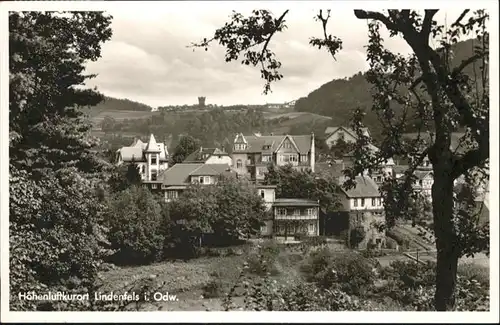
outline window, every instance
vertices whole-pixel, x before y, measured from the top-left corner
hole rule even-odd
[[[140,171],[141,173],[145,173],[145,166],[143,165],[140,166]]]
[[[376,198],[372,198],[372,206],[376,206],[377,205],[377,201]]]
[[[293,162],[297,162],[298,160],[298,156],[296,155],[290,155],[290,161]]]
[[[309,223],[308,226],[308,231],[309,233],[313,233],[315,232],[315,228],[316,228],[314,223]]]
[[[151,164],[155,165],[156,163],[157,165],[157,159],[156,155],[155,155],[151,157]]]
[[[152,171],[151,175],[151,179],[152,181],[156,181],[157,179],[157,173],[156,171]]]
[[[277,213],[279,215],[286,215],[286,209],[284,208],[278,208]]]
[[[345,136],[343,131],[339,131],[338,134],[338,138],[342,140],[344,140]]]
[[[293,215],[297,216],[300,215],[300,209],[294,209]]]
[[[210,184],[210,176],[204,176],[204,184]]]
[[[314,215],[314,210],[315,209],[309,208],[307,210],[307,215],[310,216]]]
[[[419,180],[419,185],[422,186],[423,185],[423,181],[421,180]]]
[[[357,199],[353,199],[354,207],[358,207],[358,200]]]
[[[261,198],[263,198],[264,200],[265,194],[264,190],[261,190],[260,192]]]
[[[242,161],[243,160],[239,159],[237,161],[236,167],[238,168],[242,168]]]
[[[286,149],[290,149],[291,147],[291,143],[289,141],[285,141],[283,145],[284,148]]]
[[[307,162],[308,160],[308,156],[306,155],[301,155],[300,161],[303,162]]]
[[[363,198],[361,198],[361,207],[364,207],[365,205],[365,199]]]
[[[166,191],[166,198],[170,200],[173,199],[177,198],[178,197],[178,193],[177,191],[169,190],[170,191]]]
[[[152,189],[157,189],[158,188],[157,184],[152,184]]]
[[[278,226],[279,231],[278,232],[282,234],[285,233],[285,228],[283,224],[279,224],[279,228]]]
[[[202,176],[200,176],[198,180],[200,184],[204,184],[204,177]]]

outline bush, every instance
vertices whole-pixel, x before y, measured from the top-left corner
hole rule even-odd
[[[277,262],[280,251],[278,244],[273,240],[264,241],[259,247],[257,251],[250,254],[247,260],[248,266],[248,272],[258,275],[262,276],[268,274],[275,275],[279,273],[279,270],[277,266]]]
[[[326,289],[332,288],[337,288],[348,294],[359,294],[364,292],[372,286],[376,275],[372,272],[372,266],[362,255],[355,253],[339,253],[333,254],[328,248],[324,248],[311,252],[309,257],[301,267],[301,271],[305,276],[307,281],[314,282],[320,287]]]
[[[215,271],[212,275],[212,279],[205,285],[204,285],[202,289],[204,298],[217,298],[223,296],[224,292],[223,291],[223,282],[221,279],[221,274],[216,272]]]
[[[363,227],[357,227],[351,230],[350,240],[350,243],[351,247],[356,248],[357,248],[359,244],[363,241],[366,235],[366,233]]]
[[[111,246],[116,252],[112,257],[112,261],[117,264],[140,264],[154,262],[160,260],[163,256],[163,248],[165,237],[165,220],[163,220],[162,210],[160,204],[149,190],[141,187],[132,187],[116,194],[109,200],[109,209],[106,220],[107,225],[110,230],[110,240]]]
[[[311,246],[319,246],[326,245],[327,243],[327,238],[323,236],[316,236],[312,237],[308,237],[304,240],[304,244]]]

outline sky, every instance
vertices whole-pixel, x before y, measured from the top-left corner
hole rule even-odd
[[[355,18],[352,9],[340,7],[332,10],[328,31],[343,40],[343,49],[336,55],[336,61],[324,50],[318,50],[308,44],[310,37],[322,37],[321,23],[314,20],[319,8],[304,5],[296,7],[288,2],[288,7],[266,3],[262,8],[269,9],[278,16],[286,9],[290,9],[286,19],[287,30],[272,37],[271,46],[282,64],[281,72],[285,78],[271,85],[273,93],[262,95],[264,83],[257,67],[241,65],[239,61],[226,63],[224,59],[224,48],[215,43],[207,50],[188,48],[190,44],[212,36],[214,31],[228,21],[232,10],[247,13],[253,8],[242,3],[229,7],[227,2],[204,4],[193,2],[185,4],[163,2],[162,5],[140,5],[132,3],[113,7],[106,12],[113,16],[112,25],[113,35],[111,40],[103,44],[101,59],[87,64],[87,72],[99,74],[96,78],[87,82],[87,86],[95,86],[105,95],[120,98],[125,98],[147,104],[153,107],[170,105],[197,104],[197,96],[205,96],[207,104],[222,105],[280,103],[291,101],[303,97],[332,79],[349,77],[368,68],[364,47],[367,43],[367,21]],[[409,53],[409,48],[402,39],[386,37],[385,45],[396,52]],[[459,15],[462,9],[447,9],[435,16],[439,23],[451,20]]]

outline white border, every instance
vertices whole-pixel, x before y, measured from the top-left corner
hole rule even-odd
[[[490,272],[491,286],[490,290],[491,310],[483,313],[461,312],[440,313],[436,312],[357,312],[188,312],[31,312],[8,312],[8,269],[8,161],[8,82],[9,78],[8,61],[8,10],[34,10],[38,11],[49,10],[108,10],[116,6],[124,7],[138,5],[133,2],[73,1],[10,1],[0,3],[0,81],[1,133],[0,137],[1,149],[0,172],[1,246],[1,322],[66,322],[70,320],[89,322],[198,322],[202,320],[206,322],[316,322],[320,323],[335,322],[357,323],[362,322],[386,322],[409,323],[434,322],[438,323],[485,322],[499,323],[498,276],[499,255],[498,246],[498,199],[498,170],[498,124],[498,106],[490,108],[491,138],[491,170],[490,189],[491,239]],[[332,4],[336,7],[375,9],[394,7],[394,1],[338,1],[329,2],[307,1],[280,2],[226,1],[215,2],[203,1],[199,2],[189,1],[164,2],[140,1],[141,10],[158,10],[165,7],[188,10],[194,6],[204,7],[208,10],[216,10],[229,7],[241,10],[266,7],[270,9],[280,9],[321,8],[328,4]],[[397,2],[397,7],[410,7],[415,9],[460,7],[467,8],[484,8],[489,10],[491,17],[489,30],[491,34],[490,56],[491,104],[498,105],[498,76],[499,71],[498,60],[498,1],[444,1],[407,1],[405,6],[401,0]]]

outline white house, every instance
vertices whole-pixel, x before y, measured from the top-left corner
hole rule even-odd
[[[163,143],[157,143],[153,134],[151,134],[148,142],[144,143],[139,139],[134,140],[131,146],[121,148],[116,151],[116,164],[119,165],[126,163],[132,163],[136,164],[142,181],[155,181],[159,173],[168,168],[168,153],[166,145]]]

